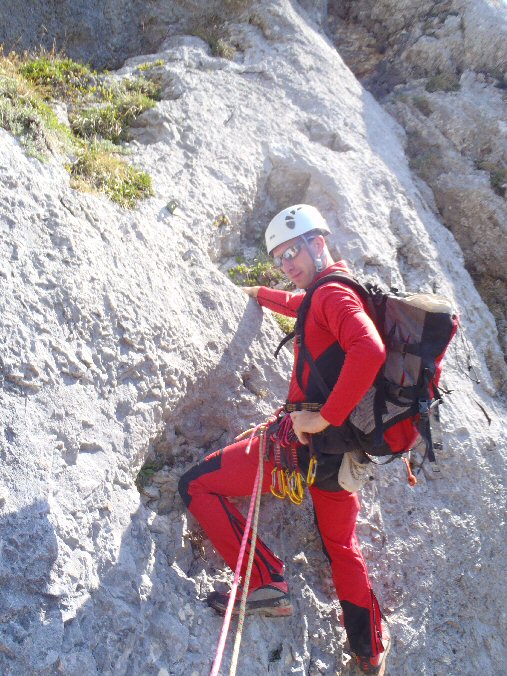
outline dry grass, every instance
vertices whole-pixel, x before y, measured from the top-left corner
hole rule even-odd
[[[114,81],[105,74],[100,75],[88,67],[57,53],[41,51],[32,55],[11,53],[6,55],[0,50],[0,125],[19,138],[28,154],[45,161],[50,155],[63,154],[72,159],[65,164],[71,174],[73,187],[102,192],[123,207],[133,207],[138,200],[153,194],[151,179],[147,174],[129,165],[121,154],[103,140],[119,143],[128,138],[130,126],[141,113],[155,105],[160,96],[160,86],[153,80],[143,77]],[[56,101],[63,101],[69,112],[70,126],[61,122],[52,107]]]
[[[139,200],[153,195],[152,180],[148,174],[128,164],[106,144],[95,143],[90,146],[85,146],[76,159],[69,167],[72,187],[87,191],[104,193],[112,200],[124,208],[133,208]]]

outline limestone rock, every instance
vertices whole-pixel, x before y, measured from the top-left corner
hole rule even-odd
[[[416,490],[407,487],[395,463],[375,471],[363,492],[359,529],[372,581],[396,638],[389,663],[392,674],[449,673],[458,656],[471,673],[503,673],[503,637],[506,633],[502,505],[505,498],[505,403],[498,388],[505,370],[494,321],[467,272],[459,245],[422,196],[405,156],[403,130],[358,82],[316,23],[320,14],[288,0],[266,0],[235,10],[234,34],[239,46],[234,61],[213,56],[207,42],[187,34],[165,36],[156,53],[169,82],[177,74],[178,97],[169,93],[133,132],[132,160],[152,174],[157,195],[129,213],[102,198],[73,191],[57,158],[45,164],[26,157],[15,138],[0,129],[0,184],[2,359],[0,471],[6,497],[0,504],[0,672],[16,674],[199,674],[209,672],[222,622],[202,600],[215,586],[228,584],[232,576],[175,494],[179,475],[208,452],[227,444],[253,421],[263,420],[285,397],[291,357],[286,350],[276,362],[271,355],[282,334],[275,321],[229,281],[221,266],[235,254],[256,248],[267,219],[292,202],[309,202],[320,208],[332,227],[331,245],[361,276],[399,288],[441,292],[453,299],[463,318],[462,335],[446,356],[444,384],[454,392],[443,412],[446,443],[440,457],[440,476],[423,469]],[[251,673],[346,673],[349,661],[329,570],[307,500],[301,508],[266,499],[261,515],[261,534],[287,562],[287,573],[298,614],[282,623],[256,617],[245,625],[239,669]],[[155,459],[160,463],[144,484],[155,488],[150,497],[139,494],[140,470]],[[139,62],[156,56],[138,54],[110,77],[125,77]],[[187,20],[196,5],[177,3]],[[124,6],[112,3],[111,10],[118,19]],[[172,214],[165,207],[172,199],[179,205]]]

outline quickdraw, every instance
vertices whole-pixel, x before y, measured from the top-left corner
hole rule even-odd
[[[288,486],[288,496],[291,501],[292,502],[297,505],[301,505],[303,501],[304,495],[304,490],[303,486],[301,472],[294,470],[289,475],[287,480]]]
[[[270,490],[274,497],[280,499],[284,499],[287,495],[288,488],[287,485],[286,475],[284,469],[280,470],[275,467],[272,471],[272,482]]]
[[[271,448],[274,466],[271,475],[270,493],[279,500],[287,498],[296,505],[301,505],[304,498],[304,479],[300,471],[297,454],[298,440],[293,429],[290,414],[293,410],[318,410],[319,405],[305,404],[288,404],[276,410],[267,421],[240,434],[234,439],[238,441],[250,436],[250,442],[246,452],[248,452],[251,442],[256,435],[265,434],[266,452],[266,458]],[[309,447],[310,451],[310,462],[306,477],[306,484],[310,487],[314,484],[317,471],[317,457],[310,437]]]
[[[281,416],[279,411],[276,421],[269,427],[268,436],[273,452],[273,461],[275,466],[272,471],[271,493],[278,499],[284,499],[288,497],[290,501],[297,505],[301,505],[304,497],[303,479],[299,469],[297,454],[297,447],[298,441],[292,427],[292,421],[287,411]]]

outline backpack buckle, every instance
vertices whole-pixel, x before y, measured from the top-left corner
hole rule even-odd
[[[428,417],[430,412],[431,404],[431,403],[429,399],[424,399],[420,398],[418,402],[419,408],[419,414],[424,417]]]

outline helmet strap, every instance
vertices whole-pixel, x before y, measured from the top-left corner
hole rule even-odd
[[[320,273],[324,268],[324,262],[321,256],[317,256],[317,255],[311,246],[311,241],[313,240],[307,238],[307,236],[303,234],[301,237],[303,240],[307,249],[311,256],[315,266],[316,273]]]

